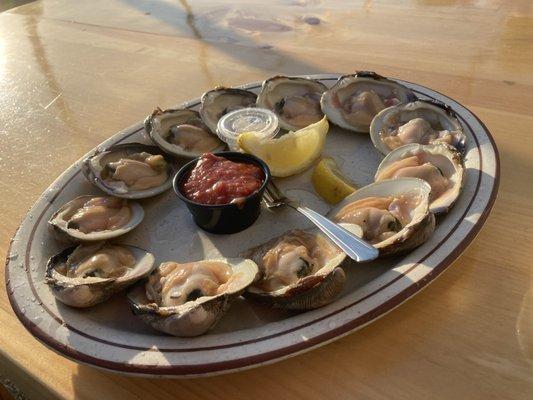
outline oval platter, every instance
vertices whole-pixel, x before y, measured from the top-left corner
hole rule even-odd
[[[440,93],[413,83],[399,81],[412,89],[421,98],[431,98],[445,102],[456,111],[467,135],[467,145],[465,157],[466,183],[456,204],[448,214],[439,218],[436,230],[427,242],[407,255],[355,266],[347,270],[347,284],[340,297],[325,307],[299,314],[265,308],[239,299],[215,329],[202,336],[194,338],[178,338],[164,335],[152,330],[131,313],[123,293],[117,294],[107,302],[86,310],[76,310],[56,302],[44,281],[46,260],[66,246],[56,241],[47,226],[48,218],[62,205],[78,195],[99,193],[83,176],[80,169],[81,160],[70,167],[44,192],[25,218],[13,239],[6,263],[6,282],[9,299],[17,316],[31,334],[51,349],[77,362],[121,373],[149,376],[185,377],[226,373],[274,362],[320,346],[355,331],[395,308],[421,290],[454,262],[472,241],[486,220],[496,197],[499,178],[499,161],[496,145],[484,124],[467,108]],[[141,202],[146,212],[144,222],[119,241],[149,250],[156,256],[156,262],[174,260],[183,262],[222,255],[230,258],[289,229],[309,227],[308,222],[290,209],[270,210],[264,208],[258,221],[245,231],[231,235],[214,235],[198,230],[184,206],[170,190],[161,195]],[[371,182],[382,155],[373,147],[368,135],[348,132],[331,125],[324,154],[335,158],[343,172],[360,187]],[[313,193],[309,170],[297,176],[276,181],[289,196],[303,201],[319,212],[326,214],[330,207]],[[104,148],[116,143],[147,142],[143,125],[139,123],[115,135],[98,147]],[[312,75],[330,87],[340,75]],[[262,84],[254,83],[242,87],[257,92]],[[199,103],[197,99],[183,105],[197,110]]]

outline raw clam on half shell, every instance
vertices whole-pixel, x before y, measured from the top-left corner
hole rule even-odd
[[[320,121],[324,115],[320,107],[320,100],[322,93],[328,88],[317,80],[309,78],[297,77],[276,76],[263,81],[262,88],[257,98],[257,106],[271,110],[277,114],[280,128],[290,131],[295,131]]]
[[[254,279],[258,271],[257,266],[253,261],[244,259],[215,259],[188,263],[165,262],[160,265],[148,278],[148,282],[136,285],[128,292],[127,297],[134,314],[140,316],[142,320],[155,329],[171,335],[185,337],[201,335],[216,325],[226,312],[231,304]]]
[[[137,199],[155,196],[169,189],[172,185],[172,180],[177,168],[175,162],[170,156],[163,154],[160,148],[139,143],[126,143],[112,146],[108,149],[100,151],[84,160],[82,170],[87,180],[108,194],[118,197],[130,199]]]
[[[212,132],[216,132],[219,119],[226,114],[241,108],[255,107],[257,95],[254,93],[243,89],[218,87],[205,93],[201,97],[201,105],[199,113],[203,121]]]
[[[73,307],[84,308],[103,302],[112,295],[148,275],[152,271],[154,264],[154,255],[134,246],[108,244],[103,241],[86,245],[84,244],[74,247],[67,248],[51,258],[47,264],[45,281],[51,289],[54,296],[63,303]]]
[[[435,229],[435,215],[429,211],[429,199],[431,188],[429,184],[422,179],[414,178],[399,178],[381,181],[361,188],[341,201],[328,215],[335,222],[359,225],[363,231],[363,238],[368,241],[379,250],[381,256],[403,253],[423,244]]]
[[[375,115],[384,109],[391,106],[416,99],[415,94],[405,86],[370,71],[361,71],[354,74],[341,76],[335,84],[322,95],[321,102],[322,110],[331,122],[345,129],[360,132],[369,132],[370,124]]]
[[[346,280],[345,274],[341,266],[345,263],[348,257],[322,234],[300,230],[294,230],[288,232],[246,252],[245,256],[249,257],[255,261],[260,271],[258,278],[247,290],[245,296],[262,304],[277,308],[296,310],[307,310],[317,308],[330,303],[339,295],[343,288]]]
[[[376,182],[388,179],[393,179],[405,177],[421,178],[430,184],[431,188],[429,211],[435,214],[447,212],[453,205],[461,192],[464,176],[464,168],[462,164],[461,155],[452,147],[444,144],[422,145],[412,143],[398,148],[389,153],[381,162],[375,175]]]
[[[375,116],[370,127],[370,136],[375,147],[382,153],[386,155],[394,149],[410,143],[427,144],[443,143],[453,146],[460,152],[464,151],[466,136],[460,123],[454,111],[444,103],[434,100],[417,100],[417,101],[401,104],[385,109]]]
[[[173,155],[181,157],[194,158],[206,152],[215,152],[225,149],[225,144],[204,124],[197,111],[186,109],[172,109],[162,110],[158,108],[145,120],[145,128],[153,142],[163,150]]]
[[[80,196],[70,201],[61,207],[52,216],[49,221],[50,226],[67,235],[75,241],[97,241],[106,240],[120,236],[132,230],[143,220],[144,214],[143,208],[137,203],[114,197],[86,195]]]

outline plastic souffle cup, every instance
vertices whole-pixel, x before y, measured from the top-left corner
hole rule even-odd
[[[243,108],[231,112],[225,115],[218,121],[216,133],[221,140],[228,144],[230,150],[239,151],[240,149],[237,143],[237,139],[240,134],[247,132],[253,132],[264,140],[274,138],[279,131],[279,127],[278,118],[275,113],[269,110],[261,108]]]

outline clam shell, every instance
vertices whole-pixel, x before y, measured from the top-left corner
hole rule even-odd
[[[370,136],[374,145],[382,154],[386,155],[392,151],[382,140],[381,133],[384,128],[392,126],[397,127],[415,118],[422,118],[429,122],[433,127],[438,126],[443,128],[438,130],[446,129],[452,131],[460,131],[455,148],[463,153],[467,136],[463,133],[463,128],[457,117],[455,112],[447,105],[437,100],[418,100],[416,101],[399,104],[385,109],[376,115],[372,121],[370,128]]]
[[[145,129],[152,141],[164,151],[175,156],[189,158],[194,158],[201,155],[201,152],[196,152],[188,151],[177,145],[166,140],[169,130],[173,126],[188,123],[199,123],[203,124],[199,112],[188,109],[165,109],[167,110],[156,109],[152,114],[145,119]],[[221,140],[219,145],[209,151],[215,152],[223,150],[226,146]],[[213,137],[218,138],[206,125],[205,130],[213,134]]]
[[[360,71],[354,74],[341,76],[334,85],[323,94],[321,100],[321,104],[322,110],[330,122],[345,129],[358,132],[369,132],[370,125],[363,123],[353,125],[346,121],[341,111],[337,96],[339,90],[348,91],[356,91],[358,86],[363,85],[373,88],[379,92],[388,92],[392,93],[394,91],[398,99],[402,102],[412,101],[416,99],[416,95],[408,88],[392,80],[379,75],[374,72],[368,71]]]
[[[160,148],[139,143],[127,143],[113,146],[107,149],[97,152],[93,155],[85,159],[81,168],[87,180],[106,193],[117,197],[129,199],[138,199],[152,197],[162,193],[171,188],[173,178],[178,169],[175,160],[162,152]],[[138,153],[143,151],[154,155],[159,154],[163,156],[167,162],[167,180],[160,186],[144,190],[136,190],[118,191],[114,188],[107,185],[105,181],[101,178],[101,173],[105,165],[110,162],[116,161],[128,154]]]
[[[257,96],[255,93],[243,89],[218,87],[214,89],[206,92],[201,96],[201,105],[199,113],[203,121],[212,132],[216,132],[219,119],[228,112],[239,108],[254,107]]]
[[[406,252],[424,243],[434,230],[435,226],[435,219],[434,214],[429,211],[429,197],[431,190],[430,185],[423,180],[416,178],[400,178],[396,179],[385,180],[368,185],[359,189],[339,203],[328,213],[328,217],[333,218],[346,205],[364,198],[371,197],[381,197],[405,195],[416,195],[421,197],[420,201],[412,212],[410,222],[403,227],[399,232],[387,239],[378,243],[372,245],[380,251],[380,257]]]
[[[235,274],[239,274],[239,280],[225,292],[214,296],[203,296],[193,301],[187,302],[179,306],[167,307],[161,307],[154,303],[150,303],[146,296],[145,283],[141,282],[130,289],[127,294],[127,299],[134,314],[139,316],[143,321],[155,329],[168,334],[181,337],[188,337],[201,335],[213,328],[226,312],[231,304],[254,279],[258,271],[257,265],[251,260],[235,258],[233,259],[221,259],[215,260],[225,262],[231,266]],[[203,260],[201,262],[216,261],[214,260]]]
[[[374,178],[376,181],[379,174],[387,167],[395,162],[417,154],[424,153],[430,155],[429,161],[435,166],[451,181],[452,185],[448,192],[433,200],[429,205],[429,211],[435,214],[446,213],[453,205],[461,192],[465,174],[461,154],[454,148],[445,144],[421,145],[413,143],[398,148],[389,153],[382,161],[378,167]]]
[[[289,77],[280,75],[268,79],[263,82],[261,90],[257,98],[257,106],[268,109],[276,113],[278,117],[280,128],[291,131],[295,131],[304,127],[300,126],[297,126],[284,119],[277,111],[276,106],[282,99],[288,95],[296,93],[300,93],[302,89],[306,89],[310,92],[318,92],[322,93],[327,90],[327,87],[319,81],[310,78],[298,77]]]
[[[345,285],[346,277],[342,267],[348,263],[348,259],[345,253],[340,252],[332,258],[323,266],[313,274],[304,277],[293,283],[275,291],[267,292],[253,285],[246,290],[245,296],[259,303],[272,307],[293,310],[308,310],[318,308],[328,304],[335,300],[341,292]],[[252,258],[255,254],[261,254],[274,246],[278,241],[280,237],[276,237],[265,243],[249,250],[244,255]],[[315,231],[309,231],[308,234],[319,234]]]
[[[154,266],[154,256],[150,253],[137,247],[121,244],[120,246],[124,247],[131,251],[136,259],[136,263],[131,272],[126,275],[116,278],[71,278],[61,274],[56,269],[60,264],[65,263],[68,257],[77,247],[75,246],[67,248],[49,259],[47,264],[45,281],[51,290],[56,299],[63,303],[73,307],[84,308],[92,306],[107,300],[109,297],[150,274]]]
[[[135,202],[128,202],[132,214],[130,220],[126,225],[115,230],[109,230],[87,233],[71,228],[67,227],[67,222],[64,218],[74,210],[80,209],[88,200],[100,196],[88,195],[83,195],[75,198],[58,209],[52,216],[49,221],[49,225],[54,229],[68,236],[74,241],[95,241],[108,240],[125,234],[132,230],[141,223],[144,217],[144,211],[141,205]]]

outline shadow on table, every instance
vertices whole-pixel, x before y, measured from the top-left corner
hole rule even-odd
[[[307,397],[309,390],[308,386],[292,382],[296,375],[302,380],[302,375],[299,371],[303,370],[311,376],[317,374],[316,383],[310,385],[313,391],[323,391],[320,397],[327,397],[332,391],[327,382],[340,375],[347,366],[336,365],[340,362],[353,362],[346,356],[347,346],[361,346],[358,332],[348,338],[308,353],[270,365],[222,376],[191,379],[158,379],[129,377],[101,371],[93,368],[79,365],[72,379],[72,385],[76,398],[84,398],[90,394],[94,385],[98,385],[98,395],[104,393],[112,399],[185,398],[189,399],[202,398],[255,399],[268,398]],[[390,267],[395,261],[390,259],[382,265],[371,263],[359,266],[359,272],[354,269],[347,269],[348,281],[344,294],[365,285],[383,273],[389,272],[392,279],[401,275],[395,271],[390,271]],[[215,328],[217,332],[235,329],[224,328],[225,319]],[[83,343],[77,346],[75,334],[71,339],[72,347],[82,347]],[[271,310],[266,307],[261,314],[263,316]],[[110,384],[106,389],[100,385]],[[298,331],[290,335],[301,335]],[[280,316],[273,316],[276,321]],[[247,329],[242,326],[237,329]],[[138,321],[142,328],[142,322]]]
[[[184,398],[188,399],[205,398],[251,399],[274,398],[299,398],[308,397],[310,388],[324,399],[333,393],[342,397],[346,396],[348,392],[344,387],[335,388],[329,387],[330,383],[350,370],[351,364],[356,362],[357,354],[368,345],[364,344],[379,335],[379,329],[368,332],[367,328],[346,338],[299,356],[262,367],[215,377],[188,379],[158,379],[124,376],[98,370],[94,368],[80,365],[72,379],[72,384],[76,399],[87,397],[96,383],[99,387],[98,394],[105,392],[108,397],[113,399]],[[393,279],[400,274],[389,270],[394,260],[390,259],[382,265],[371,263],[358,266],[362,273],[348,269],[348,282],[345,293],[364,285],[383,273],[390,272]],[[295,375],[301,381],[307,375],[314,380],[308,386],[303,382],[294,383]],[[359,377],[353,376],[354,379],[363,379],[368,372],[365,365],[360,365],[361,370]],[[403,322],[397,320],[387,330],[398,331],[402,329],[393,325]],[[402,356],[396,353],[396,357],[400,360]],[[354,353],[354,358],[345,355]],[[307,371],[302,377],[301,370]],[[101,387],[107,383],[109,388]]]
[[[4,1],[0,1],[0,12],[6,11],[19,6],[33,2],[34,0],[2,0]]]
[[[105,372],[86,366],[78,366],[72,381],[75,398],[86,398],[91,392],[91,385],[99,385],[98,393],[106,393],[108,398],[119,399],[207,399],[211,398],[242,399],[335,398],[346,398],[354,396],[354,382],[370,380],[383,374],[382,363],[392,370],[407,357],[412,349],[401,345],[402,339],[398,334],[414,315],[408,315],[406,319],[402,319],[401,314],[394,313],[384,318],[380,322],[316,350],[270,365],[226,375],[205,378],[187,379],[157,379],[128,377]],[[365,358],[365,363],[359,363],[357,355],[381,341],[398,344],[392,353],[377,354],[375,359]],[[337,385],[339,377],[349,377],[351,383]],[[442,315],[435,318],[445,320],[446,316]],[[386,330],[385,338],[380,338]],[[107,388],[101,386],[108,384]]]
[[[123,4],[142,12],[149,18],[156,19],[165,25],[191,35],[200,45],[199,62],[202,71],[205,75],[210,75],[205,59],[205,51],[209,48],[214,48],[247,65],[263,69],[274,61],[277,70],[283,69],[282,73],[303,75],[325,72],[320,68],[279,49],[274,46],[280,35],[289,35],[296,29],[295,22],[310,26],[319,25],[321,20],[319,17],[305,18],[303,13],[300,18],[297,17],[301,11],[291,11],[287,6],[287,14],[291,14],[291,18],[285,20],[275,15],[267,8],[253,8],[248,4],[244,4],[240,7],[221,1],[207,7],[203,10],[196,13],[192,10],[195,3],[185,0],[174,3],[159,1],[149,3],[136,0],[121,0]],[[318,31],[306,34],[312,36],[322,34]],[[241,50],[228,44],[242,46]]]

